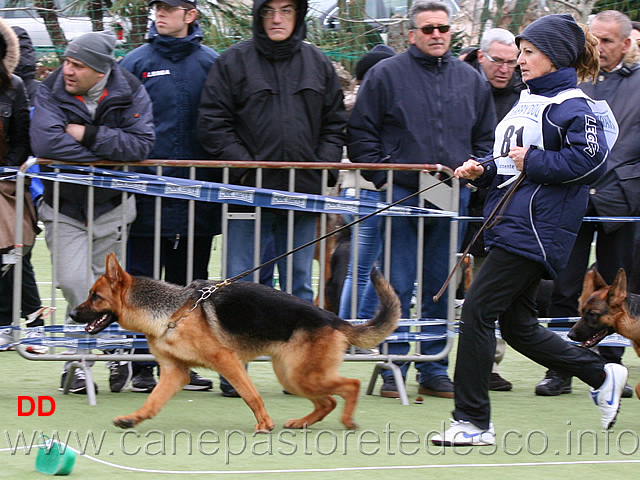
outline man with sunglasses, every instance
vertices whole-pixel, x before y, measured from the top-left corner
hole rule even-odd
[[[253,8],[253,37],[224,51],[211,69],[203,90],[200,108],[199,138],[210,157],[233,161],[265,161],[304,162],[340,162],[345,141],[346,114],[340,82],[331,62],[321,50],[303,41],[306,35],[305,16],[308,7],[307,0],[255,0]],[[229,219],[226,255],[227,266],[226,277],[232,277],[254,267],[254,237],[255,219]],[[312,271],[314,248],[308,247],[293,254],[292,270],[288,272],[287,257],[276,263],[281,288],[304,300],[313,302]],[[260,258],[279,256],[287,252],[288,214],[283,210],[262,208],[260,214]],[[296,211],[293,221],[294,249],[316,238],[317,213]],[[300,169],[295,172],[294,192],[320,194],[322,186],[321,170]],[[289,192],[289,171],[280,169],[262,169],[262,187]],[[256,169],[231,168],[229,184],[256,186]],[[231,385],[222,383],[223,396],[238,396]],[[230,207],[230,211],[253,213],[256,207]],[[274,253],[266,253],[271,240]],[[243,279],[251,281],[253,276]]]
[[[444,164],[454,170],[472,155],[483,156],[493,148],[495,111],[488,83],[469,65],[453,57],[449,49],[452,37],[449,7],[441,2],[421,0],[414,3],[409,12],[409,50],[377,64],[368,72],[360,89],[349,123],[348,143],[349,157],[354,162],[387,163]],[[447,293],[437,303],[432,300],[447,278],[449,267],[449,222],[425,217],[423,252],[422,304],[417,308],[419,317],[443,319],[447,317]],[[411,303],[417,271],[416,258],[419,221],[416,217],[392,217],[390,272],[386,272],[401,301],[403,318],[411,318]],[[448,358],[439,361],[418,363],[420,394],[453,398],[453,385],[447,373]],[[393,175],[393,201],[399,200],[418,191],[418,173],[397,171]],[[399,396],[392,372],[384,369],[381,395],[387,397]],[[446,341],[421,342],[421,354],[435,354],[443,350]],[[387,171],[365,172],[378,188],[384,187],[387,180]],[[407,343],[390,344],[389,353],[404,354],[410,349]],[[470,189],[461,188],[460,213],[465,215]],[[401,370],[406,379],[408,364],[403,364]],[[418,205],[417,196],[405,204]]]
[[[490,85],[498,122],[507,114],[518,100],[521,92],[525,87],[517,67],[518,49],[515,43],[515,36],[507,30],[498,27],[485,31],[481,39],[480,48],[472,48],[468,51],[464,61],[477,69]],[[497,338],[495,360],[491,376],[489,389],[495,391],[510,391],[513,384],[500,376],[498,370],[498,364],[502,361],[506,348],[506,341]],[[475,217],[483,217],[483,208],[487,189],[473,187],[469,202],[469,215]],[[474,273],[478,271],[487,253],[484,249],[484,240],[482,234],[471,247],[470,252],[474,257]],[[467,246],[483,222],[469,222],[462,245]]]
[[[149,158],[187,160],[208,158],[197,137],[197,125],[200,94],[208,73],[219,54],[202,43],[203,33],[197,20],[198,13],[196,0],[150,0],[149,5],[153,20],[147,36],[147,43],[130,52],[121,61],[122,67],[133,73],[143,84],[152,100],[156,139]],[[219,204],[195,201],[195,223],[193,243],[193,278],[187,278],[188,232],[188,201],[163,197],[161,205],[160,276],[169,282],[185,285],[193,279],[207,279],[209,262],[213,236],[221,233]],[[154,277],[154,243],[155,197],[146,195],[136,195],[138,216],[132,227],[128,242],[128,272],[134,275]],[[110,386],[113,392],[123,391],[132,375],[131,391],[145,393],[152,391],[156,383],[153,374],[154,363],[134,362],[133,366],[127,362],[111,364]],[[206,391],[212,389],[212,382],[191,371],[189,383],[183,389],[192,391]],[[221,177],[216,169],[202,168],[196,170],[196,180],[220,181]],[[181,167],[164,167],[162,173],[167,177],[189,178],[189,169]],[[156,174],[156,167],[139,167],[137,171]]]

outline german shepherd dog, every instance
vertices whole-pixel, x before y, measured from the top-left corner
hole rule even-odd
[[[285,428],[302,428],[320,421],[336,407],[335,394],[346,400],[341,420],[348,430],[357,428],[353,416],[360,389],[360,380],[340,377],[338,371],[349,343],[368,349],[375,346],[395,330],[400,316],[400,303],[393,289],[376,269],[371,274],[382,306],[376,317],[362,325],[352,325],[333,314],[284,292],[252,282],[218,283],[219,289],[206,298],[203,292],[217,284],[205,281],[197,281],[185,287],[147,278],[131,276],[121,268],[113,252],[106,259],[106,271],[91,288],[88,299],[71,312],[71,316],[76,322],[87,324],[85,331],[95,335],[113,322],[118,322],[124,329],[144,334],[161,370],[159,381],[143,406],[132,414],[115,418],[113,423],[120,428],[131,428],[155,416],[168,401],[188,383],[190,367],[203,367],[215,370],[226,377],[253,412],[257,420],[255,431],[264,432],[272,430],[274,425],[259,394],[246,373],[245,363],[260,355],[269,355],[279,381],[288,392],[307,398],[314,404],[314,411],[302,418],[286,421]]]
[[[577,323],[573,326],[568,335],[571,340],[582,342],[583,347],[593,347],[609,334],[617,333],[631,340],[636,353],[640,356],[640,295],[627,292],[627,279],[624,269],[619,269],[616,278],[611,286],[608,286],[596,269],[590,269],[585,275],[582,292],[579,301],[581,317]],[[636,396],[640,399],[640,382],[635,388]]]

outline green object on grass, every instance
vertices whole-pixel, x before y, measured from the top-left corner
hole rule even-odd
[[[56,475],[67,475],[71,473],[75,463],[76,453],[72,449],[67,446],[62,447],[58,442],[52,441],[43,434],[43,444],[39,449],[36,459],[35,467],[37,471],[45,474]]]

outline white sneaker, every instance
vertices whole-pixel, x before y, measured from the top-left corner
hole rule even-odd
[[[591,389],[591,395],[595,404],[600,408],[601,414],[601,421],[603,429],[609,429],[614,425],[620,406],[620,399],[628,378],[628,372],[627,368],[619,364],[613,363],[606,363],[604,369],[606,374],[606,378],[598,390]]]
[[[491,422],[488,430],[483,430],[468,421],[460,421],[452,420],[451,426],[441,435],[436,435],[430,439],[434,445],[445,446],[471,446],[494,445],[496,440],[495,431]]]
[[[14,341],[11,328],[7,327],[8,328],[0,329],[0,351],[4,351],[13,350],[13,347],[7,347],[7,345],[12,344]]]
[[[25,327],[26,333],[25,337],[28,339],[44,338],[43,327]],[[48,353],[48,347],[41,345],[34,344],[26,346],[26,351],[30,353],[40,354],[44,354]]]

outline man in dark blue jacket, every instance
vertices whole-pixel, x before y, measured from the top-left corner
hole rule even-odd
[[[33,102],[33,114],[30,129],[31,148],[35,156],[77,163],[86,163],[108,160],[130,163],[145,160],[155,140],[151,102],[146,91],[139,81],[114,60],[115,37],[101,32],[92,32],[76,38],[66,47],[64,64],[48,76],[38,89]],[[69,312],[86,298],[88,289],[104,271],[104,260],[106,253],[120,251],[123,239],[123,218],[128,225],[135,219],[135,198],[130,196],[123,202],[122,193],[112,189],[96,188],[93,192],[93,229],[91,238],[87,225],[90,208],[89,190],[84,184],[60,183],[58,223],[54,231],[54,193],[53,182],[45,182],[43,198],[38,205],[38,213],[45,226],[45,238],[57,265],[57,281],[67,303]],[[72,393],[86,394],[86,383],[82,369],[76,369],[70,389]],[[66,378],[66,369],[62,379],[63,385]],[[74,322],[67,316],[67,322]]]
[[[419,1],[413,4],[409,13],[410,30],[408,51],[379,63],[369,71],[360,89],[349,123],[348,151],[352,162],[387,163],[443,164],[454,169],[472,155],[482,156],[492,149],[494,127],[496,123],[494,106],[489,85],[473,67],[453,57],[449,50],[451,39],[449,8],[444,3]],[[447,277],[449,266],[449,222],[434,218],[425,218],[423,278],[419,279],[423,301],[417,316],[442,319],[447,317],[447,295],[436,303],[432,300]],[[419,223],[417,217],[393,217],[392,222],[390,280],[401,300],[403,318],[409,318],[416,273],[417,244]],[[448,358],[442,360],[417,364],[421,394],[453,398],[453,385],[447,374]],[[418,191],[419,173],[398,171],[393,176],[393,202]],[[389,397],[399,396],[391,370],[385,370],[381,395]],[[421,343],[422,354],[436,354],[444,348],[444,341]],[[387,172],[377,171],[364,174],[380,188],[386,184]],[[461,188],[460,213],[465,214],[470,189]],[[409,344],[391,344],[389,353],[403,354],[409,351]],[[416,205],[419,200],[415,197],[405,204]],[[401,366],[404,377],[409,366],[405,364]]]
[[[201,90],[208,73],[219,54],[201,43],[203,36],[197,17],[196,0],[151,0],[150,6],[155,18],[148,35],[148,43],[129,53],[121,62],[122,67],[132,72],[143,84],[152,100],[155,125],[156,140],[149,158],[164,159],[195,160],[207,159],[207,155],[197,138],[198,109]],[[162,200],[161,222],[160,269],[164,268],[164,279],[169,282],[184,285],[194,279],[207,279],[213,236],[220,233],[220,204],[205,202],[195,202],[195,234],[193,240],[193,274],[189,279],[187,269],[189,201],[168,198]],[[154,277],[154,242],[155,196],[137,195],[138,216],[132,226],[128,244],[128,270],[131,274]],[[151,365],[134,363],[131,391],[150,392],[155,385]],[[126,386],[130,365],[120,363],[111,390],[121,391]],[[207,390],[212,388],[212,381],[202,378],[192,371],[190,383],[184,388],[188,390]],[[206,168],[196,170],[196,180],[220,181],[217,170]],[[162,171],[163,176],[189,178],[189,168],[165,167]],[[147,173],[155,173],[155,168],[138,168]]]

